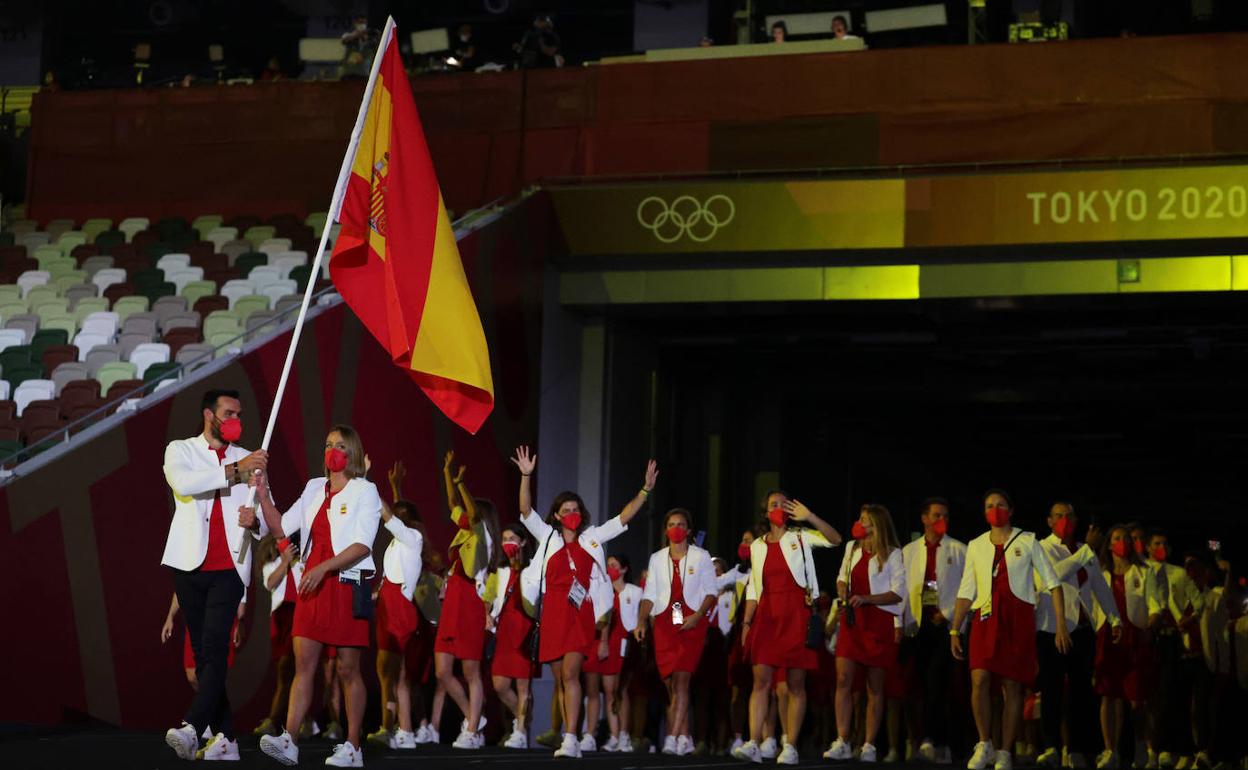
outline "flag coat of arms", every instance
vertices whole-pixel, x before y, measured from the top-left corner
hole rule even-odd
[[[444,414],[471,434],[477,432],[493,409],[494,396],[487,343],[440,191],[396,38],[393,20],[387,22],[356,127],[358,141],[348,153],[331,217],[342,225],[328,267],[338,292],[372,335],[386,348],[395,364],[405,370]]]

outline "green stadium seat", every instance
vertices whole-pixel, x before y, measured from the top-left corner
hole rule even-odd
[[[136,312],[147,312],[151,303],[147,297],[130,295],[122,297],[113,302],[112,311],[117,313],[122,323],[130,315]]]
[[[176,285],[170,282],[163,282],[138,288],[139,294],[145,297],[149,300],[149,306],[161,297],[170,296],[175,296],[177,293]]]
[[[43,378],[43,369],[41,364],[26,363],[16,365],[12,367],[7,366],[3,366],[3,373],[4,379],[10,383],[10,393],[15,392],[18,387],[24,382],[28,380],[35,380]]]
[[[237,271],[240,278],[246,278],[253,268],[268,264],[268,255],[262,252],[253,251],[242,254],[238,257],[234,264],[234,269]]]
[[[156,382],[163,379],[177,379],[181,364],[174,362],[166,362],[164,363],[154,363],[149,365],[144,373],[143,380],[148,383]]]
[[[136,367],[128,361],[117,361],[103,364],[96,373],[95,378],[100,382],[101,392],[106,393],[116,382],[135,379],[136,373]]]

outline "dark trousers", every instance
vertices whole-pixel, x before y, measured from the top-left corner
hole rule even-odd
[[[1197,751],[1204,751],[1216,756],[1217,732],[1217,720],[1221,705],[1221,687],[1215,675],[1210,671],[1202,654],[1198,656],[1186,656],[1183,661],[1185,673],[1184,677],[1190,684],[1192,696],[1191,723],[1194,746]]]
[[[1039,672],[1037,683],[1041,697],[1042,728],[1045,747],[1059,749],[1063,746],[1061,728],[1063,715],[1067,715],[1071,752],[1094,756],[1099,753],[1099,701],[1092,688],[1096,643],[1096,634],[1089,626],[1080,626],[1071,634],[1072,646],[1070,652],[1064,655],[1057,650],[1054,633],[1037,632],[1036,639]]]
[[[903,642],[901,655],[912,654],[914,663],[914,675],[922,684],[923,691],[921,728],[925,737],[931,740],[935,746],[949,746],[950,689],[951,685],[953,660],[951,652],[948,622],[937,626],[927,621],[920,625],[917,635]]]
[[[244,594],[244,587],[236,570],[232,569],[204,572],[172,570],[176,595],[188,630],[195,659],[198,689],[184,718],[200,735],[208,725],[216,732],[221,732],[230,740],[235,740],[233,719],[226,692],[226,683],[231,632],[239,604]]]
[[[1164,632],[1156,634],[1153,641],[1157,665],[1157,687],[1152,703],[1156,731],[1155,740],[1157,750],[1178,755],[1186,752],[1191,743],[1191,683],[1187,681],[1184,669],[1182,639],[1178,631],[1168,630]]]

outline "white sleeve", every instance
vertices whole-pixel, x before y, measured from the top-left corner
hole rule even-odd
[[[652,555],[647,566],[649,573],[649,578],[642,590],[642,601],[649,601],[653,604],[657,603],[655,588],[658,572]]]
[[[168,484],[174,494],[180,497],[188,497],[216,490],[225,489],[230,485],[221,466],[198,469],[191,469],[186,445],[180,441],[175,441],[166,446],[163,469]]]
[[[537,540],[545,540],[554,528],[546,522],[531,508],[528,514],[521,517],[522,523]]]
[[[1103,613],[1107,616],[1111,625],[1118,625],[1122,623],[1112,589],[1106,580],[1103,571],[1099,568],[1087,569],[1088,579],[1091,583],[1091,589],[1098,605]]]
[[[301,530],[303,524],[308,493],[308,487],[305,488],[293,505],[281,515],[281,525],[284,536],[288,538],[293,534]],[[307,543],[300,543],[301,551]]]
[[[375,485],[369,482],[365,482],[358,501],[359,509],[356,515],[356,532],[352,542],[364,545],[368,548],[370,553],[374,547],[380,523],[381,513],[381,501]]]
[[[717,576],[715,574],[709,551],[701,561],[699,569],[699,580],[706,593],[713,598],[717,598],[719,593]],[[696,610],[700,608],[693,608]]]
[[[722,576],[716,576],[714,583],[714,592],[718,593],[728,589],[734,585],[744,576],[736,565],[730,570],[726,571]]]
[[[960,583],[956,598],[962,600],[974,601],[977,594],[976,567],[970,547],[968,545]]]
[[[904,563],[900,549],[895,549],[890,555],[887,562],[890,573],[890,580],[889,589],[900,597],[902,605],[906,604],[907,594]]]
[[[421,553],[423,546],[423,536],[418,530],[407,527],[397,516],[392,516],[390,520],[384,524],[385,528],[392,534],[395,539],[404,545],[414,549],[417,553]]]
[[[851,545],[845,549],[841,565],[838,571],[837,582],[849,585],[851,580],[850,576],[852,569],[851,561],[854,554],[857,549]]]
[[[1031,554],[1033,565],[1038,581],[1037,585],[1043,592],[1048,592],[1061,585],[1053,564],[1048,557],[1047,553],[1038,540],[1033,539]]]

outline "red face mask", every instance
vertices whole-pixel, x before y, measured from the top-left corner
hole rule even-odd
[[[1074,534],[1075,526],[1075,521],[1067,516],[1056,521],[1053,526],[1053,532],[1063,541],[1068,539]]]
[[[1165,562],[1167,554],[1165,546],[1155,546],[1150,550],[1150,554],[1153,560],[1160,562]]]
[[[1001,527],[1008,525],[1010,518],[1010,513],[1009,509],[1003,506],[995,506],[986,510],[986,518],[990,526]]]
[[[769,520],[774,526],[781,527],[785,525],[787,519],[787,515],[783,509],[779,507],[770,509],[767,515]]]
[[[1134,542],[1134,549],[1137,554],[1141,556],[1145,555],[1147,549],[1145,544],[1142,540],[1136,539]]]
[[[639,583],[639,587],[643,589],[644,590],[646,583],[646,581],[644,577]]]
[[[515,559],[521,550],[520,544],[513,542],[505,542],[501,545],[503,550],[508,559]]]
[[[348,462],[348,454],[342,450],[335,447],[331,447],[325,451],[324,461],[327,469],[331,472],[340,472],[346,469]]]
[[[932,523],[931,525],[933,533],[939,537],[943,537],[946,533],[948,528],[948,523],[947,519],[941,518]]]
[[[241,419],[237,418],[230,418],[220,422],[219,427],[219,432],[221,439],[232,444],[241,438],[242,432],[242,426]]]
[[[738,545],[737,553],[740,560],[745,561],[749,560],[751,555],[751,545],[743,542]]]
[[[1129,552],[1128,543],[1124,540],[1120,540],[1115,542],[1111,543],[1110,549],[1112,554],[1120,558],[1126,558]]]
[[[620,579],[622,573],[620,569],[615,567],[607,566],[607,572],[608,576],[611,581],[614,582]]]
[[[859,521],[855,521],[851,528],[851,537],[856,540],[864,539],[868,534],[863,524]]]
[[[570,512],[563,515],[560,520],[562,525],[567,528],[573,530],[578,530],[582,521],[582,516],[580,512]]]
[[[668,538],[671,543],[679,544],[684,542],[687,538],[688,532],[686,528],[678,526],[672,526],[667,528],[666,533]]]

